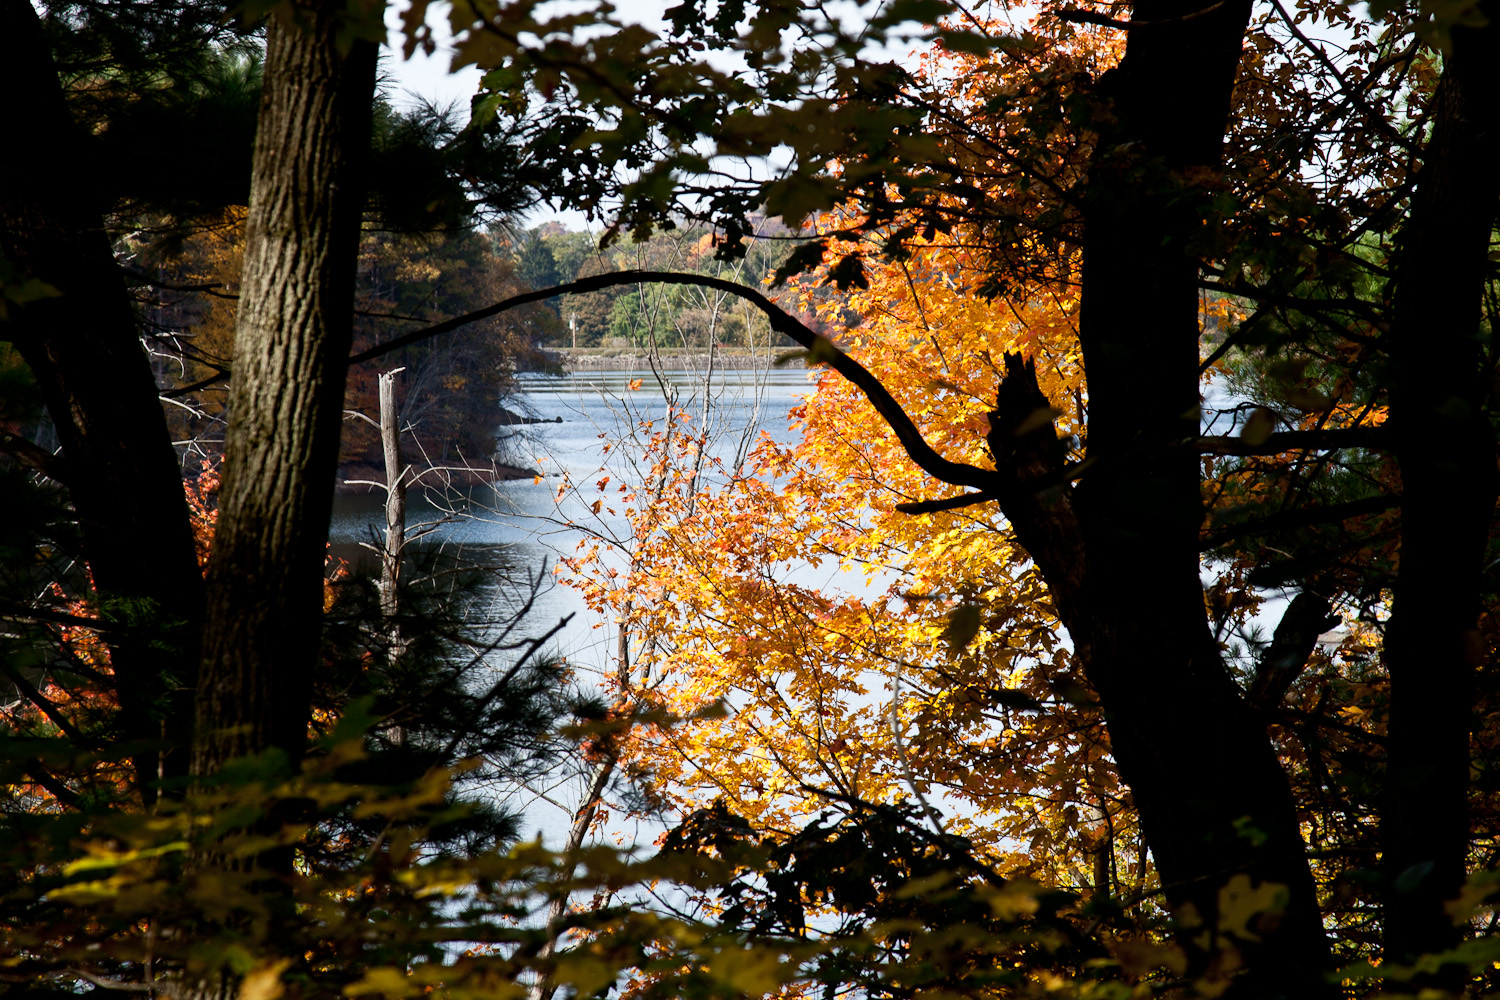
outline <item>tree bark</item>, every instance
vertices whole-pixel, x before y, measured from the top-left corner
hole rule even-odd
[[[1458,945],[1462,930],[1443,909],[1464,883],[1469,839],[1468,792],[1474,673],[1485,655],[1477,629],[1482,567],[1497,495],[1496,442],[1485,403],[1492,373],[1483,371],[1480,341],[1481,303],[1490,268],[1487,258],[1500,191],[1500,39],[1492,23],[1500,5],[1483,5],[1489,25],[1455,29],[1453,47],[1436,95],[1432,130],[1398,253],[1391,343],[1391,416],[1402,483],[1402,542],[1385,653],[1390,674],[1389,754],[1381,826],[1385,891],[1385,956],[1388,963],[1402,963]],[[1462,985],[1462,969],[1437,979],[1454,990]]]
[[[76,511],[102,617],[122,625],[108,634],[124,739],[138,744],[133,763],[145,799],[153,800],[158,777],[186,774],[202,610],[202,585],[180,471],[123,274],[116,266],[89,174],[98,167],[86,157],[81,136],[67,109],[41,22],[28,0],[0,0],[0,33],[11,50],[0,64],[0,84],[7,93],[26,96],[11,102],[6,125],[13,135],[26,137],[25,148],[0,157],[0,254],[23,275],[45,281],[59,294],[11,309],[0,334],[13,342],[37,380],[62,445],[70,497]]]
[[[206,775],[230,758],[276,748],[295,761],[304,747],[321,632],[323,568],[339,439],[362,199],[361,173],[374,88],[376,49],[349,19],[358,15],[341,3],[297,0],[278,9],[268,30],[265,81],[253,162],[252,197],[248,221],[218,528],[209,570],[204,656],[199,686],[195,771]],[[379,5],[365,15],[379,22]]]

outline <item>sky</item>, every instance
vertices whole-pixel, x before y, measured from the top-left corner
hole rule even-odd
[[[421,101],[440,107],[453,106],[466,118],[470,99],[477,91],[482,74],[471,65],[453,74],[450,68],[452,50],[443,44],[451,38],[447,31],[447,4],[434,4],[429,11],[428,21],[439,47],[431,57],[417,50],[409,60],[402,57],[401,13],[409,6],[403,2],[387,7],[388,44],[382,66],[387,92],[398,107]],[[624,22],[643,24],[656,30],[665,26],[660,14],[676,0],[613,0],[615,16]],[[531,214],[523,223],[529,228],[555,219],[574,232],[588,228],[584,213],[573,211],[559,212],[545,208]],[[866,14],[862,6],[871,0],[834,0],[825,7],[825,13],[845,22],[858,24]],[[914,58],[911,42],[897,41],[885,46],[872,39],[867,47],[868,54],[904,62]],[[555,0],[559,3],[582,2],[586,4],[589,0]],[[885,0],[874,0],[877,6]]]
[[[408,102],[402,98],[423,100],[441,106],[455,103],[466,115],[470,97],[477,91],[481,75],[476,68],[468,66],[456,73],[450,71],[451,51],[441,44],[451,38],[446,29],[446,5],[434,4],[428,19],[440,44],[437,52],[429,56],[417,50],[409,60],[402,57],[401,15],[410,5],[402,2],[386,7],[386,22],[388,30],[388,44],[381,67],[383,75],[388,78],[388,89],[398,105]]]
[[[388,44],[383,53],[381,68],[385,88],[394,104],[401,107],[423,102],[439,107],[455,106],[463,120],[467,121],[470,98],[477,92],[482,74],[472,65],[455,72],[451,71],[451,50],[442,43],[451,37],[446,30],[446,6],[434,5],[439,16],[429,12],[429,21],[440,44],[434,54],[429,56],[417,49],[409,60],[402,56],[401,14],[408,5],[403,3],[386,7]],[[584,213],[573,211],[558,212],[543,207],[523,220],[527,229],[556,219],[573,232],[588,228]]]
[[[422,101],[440,107],[454,105],[466,121],[471,97],[477,92],[482,74],[473,65],[451,72],[451,50],[442,44],[450,37],[446,29],[446,5],[435,4],[427,19],[439,44],[436,52],[429,56],[417,50],[409,60],[402,57],[401,14],[409,5],[401,2],[387,7],[388,44],[381,66],[387,91],[397,107]],[[637,23],[660,24],[659,12],[670,4],[656,0],[616,0],[616,12],[621,18]],[[523,221],[528,228],[556,220],[570,230],[582,231],[589,226],[583,213],[571,210],[560,212],[544,208],[533,213]]]

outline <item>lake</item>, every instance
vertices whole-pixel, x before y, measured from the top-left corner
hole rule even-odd
[[[487,595],[496,607],[479,609],[485,617],[498,616],[523,600],[527,575],[544,574],[543,591],[536,600],[529,633],[541,634],[569,615],[573,616],[552,642],[554,652],[568,659],[583,680],[609,669],[616,636],[612,624],[588,609],[577,592],[550,579],[559,555],[571,554],[585,533],[578,525],[605,534],[626,528],[623,517],[595,516],[587,503],[597,495],[592,484],[606,474],[616,482],[638,481],[645,471],[635,467],[644,451],[643,437],[662,426],[672,404],[692,415],[694,426],[708,429],[710,454],[731,465],[764,431],[782,443],[793,440],[787,413],[812,388],[808,370],[801,368],[716,371],[710,379],[692,371],[582,372],[557,377],[521,376],[522,391],[504,403],[510,409],[543,422],[498,428],[507,462],[540,471],[542,482],[524,478],[448,496],[411,494],[407,524],[441,521],[419,544],[443,548],[480,562],[508,567],[512,583]],[[358,546],[384,534],[383,491],[337,496],[330,538],[336,558],[369,567],[375,554]],[[566,834],[567,813],[540,797],[525,806],[526,822],[556,846]],[[552,789],[546,796],[568,809],[577,803],[582,790]],[[581,487],[580,494],[554,500],[565,477]]]
[[[627,482],[642,448],[636,438],[644,421],[660,427],[669,410],[668,394],[710,432],[710,453],[728,462],[763,431],[783,443],[792,440],[787,413],[811,389],[806,369],[716,372],[707,386],[700,374],[686,371],[664,372],[659,382],[648,372],[592,372],[560,376],[521,376],[522,392],[505,405],[543,422],[499,429],[508,462],[542,472],[543,480],[520,479],[472,490],[462,497],[411,496],[408,524],[450,518],[422,542],[468,552],[523,570],[554,566],[559,554],[570,554],[584,533],[565,524],[569,521],[605,529],[621,527],[622,519],[595,519],[582,498],[569,496],[560,506],[553,501],[565,473],[576,484],[589,484],[606,474]],[[542,630],[570,612],[577,615],[559,639],[559,650],[585,669],[605,665],[596,652],[601,638],[575,592],[556,586],[538,603],[537,624]],[[337,555],[349,561],[370,559],[355,546],[384,530],[382,491],[339,495],[329,536]]]

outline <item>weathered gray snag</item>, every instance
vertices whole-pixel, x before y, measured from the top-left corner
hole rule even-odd
[[[408,468],[403,464],[398,412],[395,396],[395,376],[406,369],[399,368],[379,375],[379,413],[386,477],[386,501],[384,507],[386,519],[386,533],[381,555],[380,599],[392,659],[399,656],[404,645],[400,623],[400,591],[405,543]]]

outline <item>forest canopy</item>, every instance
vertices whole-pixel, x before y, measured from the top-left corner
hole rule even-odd
[[[1054,0],[1026,8],[904,0],[831,12],[824,4],[683,1],[642,26],[606,6],[419,2],[402,12],[404,48],[433,47],[429,17],[448,17],[458,61],[484,74],[463,127],[432,109],[396,113],[377,97],[377,50],[385,42],[384,4],[0,3],[14,131],[34,152],[0,164],[5,770],[1,985],[19,997],[121,989],[167,996],[1481,996],[1495,990],[1495,239],[1500,174],[1500,33],[1490,5]],[[486,417],[537,344],[790,343],[817,374],[793,442],[715,451],[706,421],[672,400],[610,441],[630,475],[557,488],[626,523],[589,528],[562,576],[619,630],[615,661],[602,693],[572,690],[544,627],[466,619],[466,604],[420,578],[405,548],[403,445],[448,457],[494,448]],[[327,561],[328,516],[342,458],[368,461],[388,502],[379,581],[345,577]],[[566,847],[520,843],[494,803],[472,790],[569,760],[587,778]],[[587,844],[611,809],[669,817],[670,830],[634,856]],[[517,221],[538,205],[581,210],[604,228],[587,247]],[[809,586],[809,568],[864,576],[851,588]],[[397,405],[394,377],[435,393]],[[426,579],[462,579],[472,567],[430,566]]]

